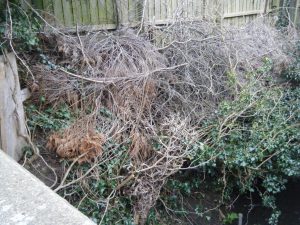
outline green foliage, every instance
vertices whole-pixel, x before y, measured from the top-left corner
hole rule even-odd
[[[295,83],[300,83],[300,41],[297,42],[297,47],[294,52],[291,52],[290,54],[293,59],[294,57],[294,61],[283,73],[283,75],[288,79]]]
[[[223,224],[231,224],[236,220],[239,218],[237,213],[233,212],[230,213],[229,212],[223,220]]]
[[[251,88],[243,90],[238,99],[231,102],[223,102],[215,116],[215,120],[207,121],[205,127],[210,130],[208,136],[210,139],[210,143],[200,150],[197,157],[198,163],[212,159],[208,164],[209,171],[221,171],[220,181],[223,181],[224,190],[223,195],[223,199],[229,199],[232,192],[238,188],[241,193],[252,192],[257,188],[264,187],[260,190],[264,205],[273,208],[274,212],[270,220],[270,224],[275,224],[279,215],[276,209],[275,201],[273,195],[283,190],[289,177],[300,176],[300,101],[299,97],[300,93],[300,88],[292,89],[274,87],[272,88],[263,88],[262,90],[253,92]]]
[[[30,51],[38,48],[39,41],[38,34],[41,28],[41,22],[37,16],[33,12],[25,11],[20,5],[20,3],[10,3],[10,15],[8,9],[2,5],[2,13],[0,13],[0,49],[10,48],[9,41],[9,33],[12,33],[12,42],[14,48],[19,51]],[[10,22],[12,22],[12,32],[11,31]],[[10,18],[11,14],[11,20]]]
[[[132,201],[130,197],[121,194],[121,190],[117,190],[118,185],[122,182],[122,170],[125,170],[124,166],[129,164],[128,148],[129,142],[126,142],[120,145],[111,140],[104,144],[104,153],[103,158],[108,158],[110,159],[96,165],[84,164],[74,166],[67,179],[66,183],[70,182],[79,177],[93,167],[94,175],[81,180],[82,182],[71,186],[59,192],[63,196],[79,209],[82,212],[98,224],[102,220],[102,224],[129,224],[133,224],[133,218]]]
[[[28,120],[27,124],[30,130],[33,131],[37,129],[39,129],[45,132],[54,131],[56,131],[67,127],[74,119],[75,114],[71,112],[68,106],[66,105],[62,105],[57,108],[46,107],[44,110],[41,106],[41,108],[38,108],[38,106],[33,104],[28,104],[25,108],[28,119]],[[43,102],[45,101],[45,97],[40,97],[40,101]]]

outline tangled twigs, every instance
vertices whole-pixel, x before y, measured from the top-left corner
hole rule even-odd
[[[74,160],[56,191],[69,189],[74,190],[76,185],[80,185],[86,199],[102,204],[100,211],[104,213],[99,220],[102,224],[110,210],[109,204],[113,204],[112,198],[116,198],[121,193],[133,198],[134,219],[136,224],[144,224],[150,209],[154,206],[167,179],[182,168],[183,163],[196,155],[194,147],[204,150],[195,144],[201,139],[204,143],[212,146],[211,138],[206,136],[212,127],[203,127],[203,118],[210,118],[217,113],[220,102],[237,98],[243,87],[250,83],[255,83],[257,89],[264,82],[256,82],[270,75],[259,68],[266,66],[269,61],[273,63],[274,75],[286,67],[290,60],[284,52],[283,47],[293,42],[293,37],[285,36],[263,21],[259,21],[241,28],[221,26],[209,21],[199,21],[195,22],[179,22],[167,26],[162,32],[158,27],[151,30],[164,40],[154,44],[146,38],[138,36],[129,28],[110,33],[93,32],[80,36],[77,31],[77,38],[57,33],[47,37],[50,43],[56,43],[51,47],[59,52],[60,58],[48,52],[49,61],[56,64],[54,68],[46,69],[42,64],[33,67],[44,95],[49,102],[63,102],[70,104],[76,101],[84,114],[91,114],[91,121],[81,128],[76,122],[58,136],[60,141],[54,138],[55,151],[62,156]],[[78,156],[85,152],[91,152],[95,161],[83,159],[93,164],[89,170],[74,169]],[[221,121],[218,134],[220,139],[231,128],[221,125],[235,120],[249,107],[245,107]],[[193,161],[191,168],[204,165],[216,159],[220,153],[212,151],[213,155],[200,162]],[[95,145],[82,145],[86,138]],[[104,192],[100,194],[93,192],[93,188],[99,188]],[[63,150],[71,150],[68,155]],[[85,201],[80,199],[80,205]],[[100,138],[99,134],[106,138]]]
[[[137,201],[134,207],[135,213],[135,224],[144,224],[147,218],[149,211],[155,204],[160,195],[160,191],[166,180],[170,176],[180,170],[183,164],[185,158],[190,157],[193,153],[190,151],[191,147],[197,139],[197,134],[190,125],[187,120],[181,118],[175,115],[170,118],[165,120],[161,127],[161,131],[166,133],[166,137],[161,139],[156,140],[162,146],[156,153],[154,153],[149,157],[140,162],[140,158],[136,161],[138,169],[136,170],[137,178],[134,184],[131,188],[132,195],[136,197]],[[184,140],[189,140],[188,145]],[[153,136],[157,137],[157,134]]]

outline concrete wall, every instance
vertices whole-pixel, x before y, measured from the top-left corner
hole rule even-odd
[[[72,206],[65,200],[59,196],[46,186],[39,180],[12,159],[0,149],[0,225],[95,225],[94,223]]]

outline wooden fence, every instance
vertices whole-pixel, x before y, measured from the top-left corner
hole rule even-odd
[[[258,16],[278,8],[286,0],[30,0],[34,7],[43,11],[44,15],[48,20],[57,25],[61,25],[68,28],[73,27],[77,24],[82,26],[87,25],[92,25],[97,27],[110,28],[116,28],[117,24],[130,25],[134,25],[141,22],[155,24],[164,24],[172,22],[176,19],[180,18],[192,20],[208,17],[219,19],[227,23],[232,23],[238,25],[252,20]],[[300,0],[291,0],[295,7],[294,13],[296,20],[299,13]]]
[[[288,7],[288,13],[291,21],[298,27],[300,27],[300,0],[290,0],[290,3]],[[281,0],[281,5],[284,5],[284,0]]]

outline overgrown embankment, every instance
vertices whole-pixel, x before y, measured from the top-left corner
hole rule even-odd
[[[232,194],[237,191],[242,194],[259,191],[265,205],[274,209],[269,224],[275,224],[279,216],[273,196],[282,190],[288,177],[299,177],[299,89],[296,83],[290,83],[282,74],[298,77],[289,71],[297,71],[296,58],[288,54],[297,48],[297,32],[290,27],[279,31],[263,19],[240,28],[219,25],[208,21],[186,22],[179,21],[166,27],[150,27],[140,35],[133,29],[125,29],[112,32],[78,32],[70,35],[53,29],[51,33],[40,32],[38,49],[31,56],[27,55],[23,63],[27,62],[33,76],[25,79],[32,92],[32,98],[27,107],[29,127],[34,134],[43,132],[43,147],[64,159],[58,181],[53,184],[54,189],[91,218],[101,224],[170,224],[172,220],[186,221],[187,212],[179,199],[182,194],[201,198],[195,194],[207,182],[193,173],[189,175],[195,180],[181,182],[175,179],[179,172],[197,169],[208,177],[210,188],[219,193],[218,202],[210,209],[198,207],[191,212],[209,221],[209,214],[211,210],[220,210],[220,220],[229,221],[232,214],[224,215],[223,211],[224,205],[231,204]],[[9,34],[6,40],[11,44],[13,40]]]

